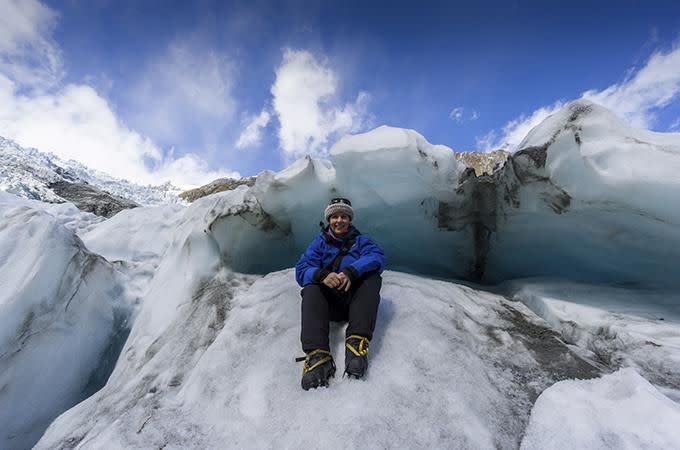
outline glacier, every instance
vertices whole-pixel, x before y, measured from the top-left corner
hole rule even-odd
[[[185,203],[178,195],[182,190],[168,182],[156,185],[143,186],[113,177],[105,173],[88,167],[74,160],[65,160],[52,153],[45,153],[33,148],[24,148],[12,141],[0,136],[0,192],[8,192],[24,198],[34,199],[53,203],[74,202],[78,195],[68,191],[77,190],[84,191],[85,195],[94,195],[101,198],[92,201],[92,206],[99,206],[95,202],[104,198],[125,204],[125,208],[139,205],[150,206],[172,203]]]
[[[0,194],[0,309],[0,422],[3,431],[0,437],[0,448],[26,447],[26,443],[35,442],[55,416],[102,388],[116,361],[118,352],[128,333],[127,320],[133,309],[126,301],[124,286],[113,266],[102,257],[89,251],[73,231],[74,211],[69,208],[50,208],[54,212],[60,211],[59,219],[27,201],[19,201],[8,194]]]
[[[677,203],[680,144],[677,136],[632,129],[606,109],[582,100],[573,104],[546,120],[529,134],[515,154],[491,176],[479,176],[455,159],[450,148],[431,145],[415,131],[383,127],[366,134],[344,137],[332,148],[330,161],[303,158],[281,172],[260,174],[254,187],[246,192],[241,211],[225,213],[210,226],[229,266],[238,271],[266,273],[288,267],[306,245],[320,217],[319,208],[329,197],[340,195],[358,200],[356,208],[362,232],[378,237],[389,256],[391,269],[445,278],[464,278],[490,283],[531,276],[556,276],[588,282],[676,288],[680,282],[680,268],[671,262],[680,257],[680,247],[668,243],[680,241],[680,210],[671,206]],[[244,238],[236,239],[235,228]]]
[[[333,146],[329,160],[303,158],[280,172],[261,172],[254,184],[198,199],[191,203],[127,209],[105,220],[64,205],[50,205],[1,194],[0,279],[6,294],[0,298],[0,320],[4,334],[0,354],[0,412],[10,419],[0,431],[0,448],[182,448],[365,447],[544,448],[552,446],[591,448],[680,446],[680,433],[674,429],[680,398],[680,326],[677,260],[680,238],[677,176],[680,165],[680,135],[633,129],[603,107],[578,100],[534,128],[502,167],[480,177],[456,158],[450,148],[431,144],[416,131],[385,127],[342,139]],[[389,257],[368,377],[361,381],[336,378],[329,388],[306,393],[299,386],[299,292],[290,268],[315,234],[328,198],[341,195],[353,199],[357,227],[380,243]],[[54,332],[24,333],[24,322],[53,321]],[[31,383],[45,387],[39,402],[21,402]],[[336,324],[330,334],[334,354],[341,355],[343,327]],[[70,364],[63,354],[78,355],[78,364]]]
[[[563,358],[559,364],[542,365],[529,349],[542,344],[513,337],[520,326],[542,328],[524,319],[524,306],[456,284],[392,272],[385,273],[378,332],[372,343],[372,365],[366,382],[337,378],[330,388],[307,395],[299,387],[301,367],[292,361],[299,351],[299,291],[290,268],[252,281],[228,272],[219,272],[186,304],[174,310],[172,320],[160,331],[152,317],[139,317],[117,367],[105,389],[60,417],[50,428],[36,448],[58,448],[69,442],[88,448],[128,448],[174,446],[178,448],[294,448],[327,446],[331,448],[419,447],[456,448],[517,447],[537,393],[562,378],[591,378],[600,373],[555,340],[549,357]],[[341,355],[344,341],[342,326],[331,330],[331,344],[336,355]]]

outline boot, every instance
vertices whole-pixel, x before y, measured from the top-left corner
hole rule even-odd
[[[346,340],[345,369],[345,374],[358,379],[363,377],[368,367],[368,357],[367,359],[369,340],[359,335],[350,335]]]
[[[331,353],[327,350],[317,349],[306,354],[304,361],[303,372],[301,383],[302,388],[305,390],[322,386],[327,387],[329,383],[329,378],[334,376],[336,369]]]

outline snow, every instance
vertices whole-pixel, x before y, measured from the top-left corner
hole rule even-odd
[[[599,109],[594,120],[584,121],[579,130],[583,144],[578,147],[579,153],[567,142],[570,132],[554,143],[557,150],[550,155],[555,155],[548,163],[552,178],[562,187],[576,194],[584,201],[607,204],[611,206],[620,205],[636,212],[667,221],[676,226],[680,224],[680,211],[669,207],[676,199],[676,192],[680,185],[677,174],[680,169],[680,134],[668,134],[632,129],[610,112],[591,104],[590,107]],[[584,174],[588,174],[588,184],[582,183]],[[560,146],[569,147],[571,151],[560,151]]]
[[[670,400],[632,369],[628,368],[595,380],[581,381],[564,381],[557,383],[542,393],[535,404],[521,449],[525,450],[555,448],[606,449],[667,449],[680,447],[680,405]]]
[[[523,142],[520,148],[542,145],[550,140],[547,135],[559,132],[553,143],[546,166],[552,180],[575,197],[582,201],[609,207],[621,207],[664,220],[669,220],[674,226],[680,224],[680,210],[668,207],[676,201],[680,180],[676,175],[680,170],[680,133],[661,133],[633,128],[605,108],[589,102],[578,102],[569,109],[563,109],[531,132]],[[586,117],[569,120],[575,115],[580,113]],[[580,144],[574,145],[577,134]]]
[[[633,130],[596,104],[578,101],[548,119],[531,132],[505,168],[491,176],[474,178],[446,147],[431,144],[415,131],[386,127],[338,141],[327,161],[304,157],[279,173],[262,172],[254,185],[204,197],[189,205],[175,204],[130,209],[106,220],[79,211],[69,204],[50,205],[0,192],[0,448],[86,448],[363,447],[504,448],[595,447],[603,442],[622,447],[678,447],[678,439],[665,425],[676,421],[680,390],[679,276],[680,236],[676,199],[680,135]],[[332,327],[331,343],[340,372],[329,388],[304,393],[300,388],[299,339],[299,291],[290,268],[318,230],[324,206],[335,195],[353,199],[356,226],[384,247],[392,265],[384,275],[381,305],[368,376],[363,381],[341,379],[343,325]],[[640,421],[641,426],[624,431],[620,424]],[[471,284],[475,277],[486,283],[504,282],[496,286]]]
[[[587,101],[578,101],[551,116],[531,131],[519,147],[545,157],[545,168],[527,170],[525,166],[533,167],[528,155],[516,157],[513,164],[518,170],[512,171],[525,181],[517,186],[514,175],[504,173],[505,181],[514,193],[520,207],[503,205],[487,259],[494,272],[489,274],[489,282],[531,276],[558,276],[598,283],[635,283],[647,286],[677,287],[680,269],[674,262],[680,255],[680,246],[669,244],[680,241],[680,210],[674,207],[680,194],[677,174],[680,169],[680,133],[657,133],[632,128],[604,108]]]
[[[187,303],[171,309],[172,318],[166,328],[138,320],[107,387],[60,417],[48,430],[36,448],[53,448],[72,438],[83,448],[146,448],[167,445],[185,448],[315,448],[322,445],[332,448],[432,447],[437,448],[510,448],[518,446],[536,390],[554,381],[522,340],[512,335],[513,323],[502,314],[510,308],[528,314],[527,310],[498,296],[451,283],[392,272],[385,272],[378,328],[371,346],[371,365],[365,382],[336,377],[329,388],[304,393],[300,388],[301,365],[292,361],[299,353],[299,288],[295,283],[292,268],[262,277],[246,277],[223,270],[206,284],[211,287]],[[330,340],[337,363],[342,371],[344,325],[333,326]],[[218,324],[221,306],[224,324]]]
[[[506,284],[505,290],[512,299],[521,301],[542,318],[554,329],[559,331],[563,340],[573,345],[587,358],[605,363],[612,368],[633,367],[638,372],[661,387],[667,395],[680,401],[680,295],[677,291],[637,289],[583,284],[557,280],[528,279],[516,280]]]
[[[141,186],[128,181],[115,178],[103,172],[92,169],[72,160],[66,161],[51,153],[44,153],[32,148],[24,148],[11,141],[0,136],[0,191],[12,193],[24,198],[41,200],[47,202],[60,203],[65,201],[51,190],[48,184],[59,181],[87,183],[109,193],[131,200],[138,204],[148,206],[172,203],[186,203],[177,195],[182,191],[168,182],[157,185]]]
[[[26,206],[30,208],[47,212],[59,223],[76,234],[86,232],[92,229],[104,220],[104,218],[90,213],[81,211],[71,203],[46,203],[41,201],[22,198],[5,192],[0,192],[0,204],[5,207],[14,206]]]
[[[0,412],[0,448],[25,448],[36,442],[43,430],[55,416],[88,396],[102,385],[108,373],[104,366],[116,360],[107,351],[118,336],[129,312],[124,289],[111,266],[103,258],[88,251],[77,236],[62,223],[72,209],[58,219],[44,210],[33,207],[37,203],[2,194],[0,198],[0,325]]]
[[[116,264],[121,277],[123,277],[129,295],[136,301],[140,301],[145,295],[150,281],[157,269],[160,261],[171,241],[163,236],[171,235],[182,217],[183,206],[174,204],[154,207],[136,208],[134,213],[130,210],[124,210],[97,226],[79,234],[88,249],[104,257],[109,261]]]
[[[81,234],[82,239],[89,249],[105,257],[110,261],[119,260],[135,262],[160,259],[170,242],[162,236],[172,234],[182,216],[184,206],[171,204],[162,206],[142,208],[138,211],[124,210],[85,233]]]

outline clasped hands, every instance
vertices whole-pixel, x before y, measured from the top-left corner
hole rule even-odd
[[[322,283],[327,287],[339,290],[339,291],[348,292],[351,286],[351,281],[346,274],[341,272],[337,273],[331,272],[323,279]]]

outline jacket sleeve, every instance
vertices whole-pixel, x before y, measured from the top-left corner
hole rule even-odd
[[[360,257],[345,269],[345,272],[353,282],[368,272],[377,271],[381,274],[384,269],[386,264],[386,258],[383,249],[369,238],[366,237],[358,243],[360,246]]]
[[[310,244],[306,250],[299,259],[296,265],[296,280],[301,287],[306,286],[310,284],[319,283],[328,275],[329,271],[323,268],[322,255],[322,236],[317,236]]]

